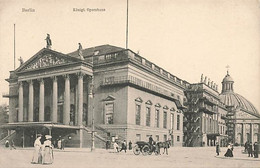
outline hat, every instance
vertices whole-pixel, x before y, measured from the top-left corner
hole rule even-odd
[[[51,139],[53,137],[50,135],[45,135],[46,139]]]

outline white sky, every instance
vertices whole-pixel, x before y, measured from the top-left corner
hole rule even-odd
[[[260,18],[260,2],[255,0],[137,0],[129,0],[129,48],[135,52],[140,51],[140,55],[180,78],[191,83],[199,82],[201,72],[219,85],[219,91],[221,91],[221,82],[226,74],[226,65],[230,66],[230,74],[235,81],[234,90],[249,100],[260,110]],[[46,45],[45,39],[48,32],[51,36],[53,44],[52,48],[59,52],[68,53],[77,49],[79,41],[84,48],[107,44],[125,47],[126,5],[126,0],[65,0],[61,1],[45,0],[0,0],[0,94],[8,91],[8,84],[4,79],[8,78],[10,70],[13,70],[13,25],[16,24],[16,58],[20,56],[26,61]],[[105,12],[73,12],[73,8],[96,8],[105,9]],[[22,12],[22,8],[34,8],[35,12]],[[5,98],[0,97],[0,104],[9,101]],[[19,63],[16,59],[17,68]]]

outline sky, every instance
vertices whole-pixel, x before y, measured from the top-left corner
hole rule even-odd
[[[191,83],[199,82],[202,73],[216,83],[221,91],[221,83],[227,71],[226,65],[230,65],[229,72],[234,80],[234,91],[248,99],[260,111],[260,8],[260,0],[136,0],[129,0],[129,31],[128,48],[154,63],[174,75]],[[107,44],[113,45],[125,48],[126,38],[126,0],[61,0],[0,0],[0,95],[8,92],[8,82],[4,81],[9,77],[9,71],[14,70],[14,25],[15,23],[16,57],[16,69],[19,65],[18,57],[22,57],[24,62],[46,46],[45,38],[47,33],[51,35],[52,49],[63,53],[67,53],[77,50],[79,41],[84,48]],[[0,96],[0,104],[8,103],[8,99]],[[80,12],[73,11],[74,8],[86,10]],[[28,9],[34,12],[23,12],[23,9]],[[90,12],[87,8],[100,10]]]

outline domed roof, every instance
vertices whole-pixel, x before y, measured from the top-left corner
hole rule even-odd
[[[222,82],[234,82],[234,81],[230,75],[229,74],[227,70],[227,74],[224,78]]]
[[[255,114],[259,115],[259,113],[251,102],[250,103],[247,99],[240,95],[236,93],[232,92],[224,92],[226,93],[221,93],[220,96],[220,101],[224,103],[225,105],[229,106],[240,107],[240,108],[252,113]]]

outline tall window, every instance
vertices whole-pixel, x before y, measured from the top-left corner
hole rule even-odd
[[[151,112],[149,111],[151,111],[150,107],[146,107],[146,126],[150,126],[150,118]]]
[[[175,114],[171,113],[170,122],[170,128],[173,129],[174,129],[174,115]]]
[[[163,128],[167,128],[167,112],[164,111],[163,120]]]
[[[159,111],[160,110],[156,109],[155,114],[155,127],[159,128]]]
[[[177,130],[180,130],[180,115],[177,115]]]
[[[136,105],[136,125],[140,125],[141,116],[140,112],[141,114],[141,106],[137,104]]]
[[[113,124],[113,119],[114,105],[113,103],[106,103],[105,106],[105,120],[106,124]]]

